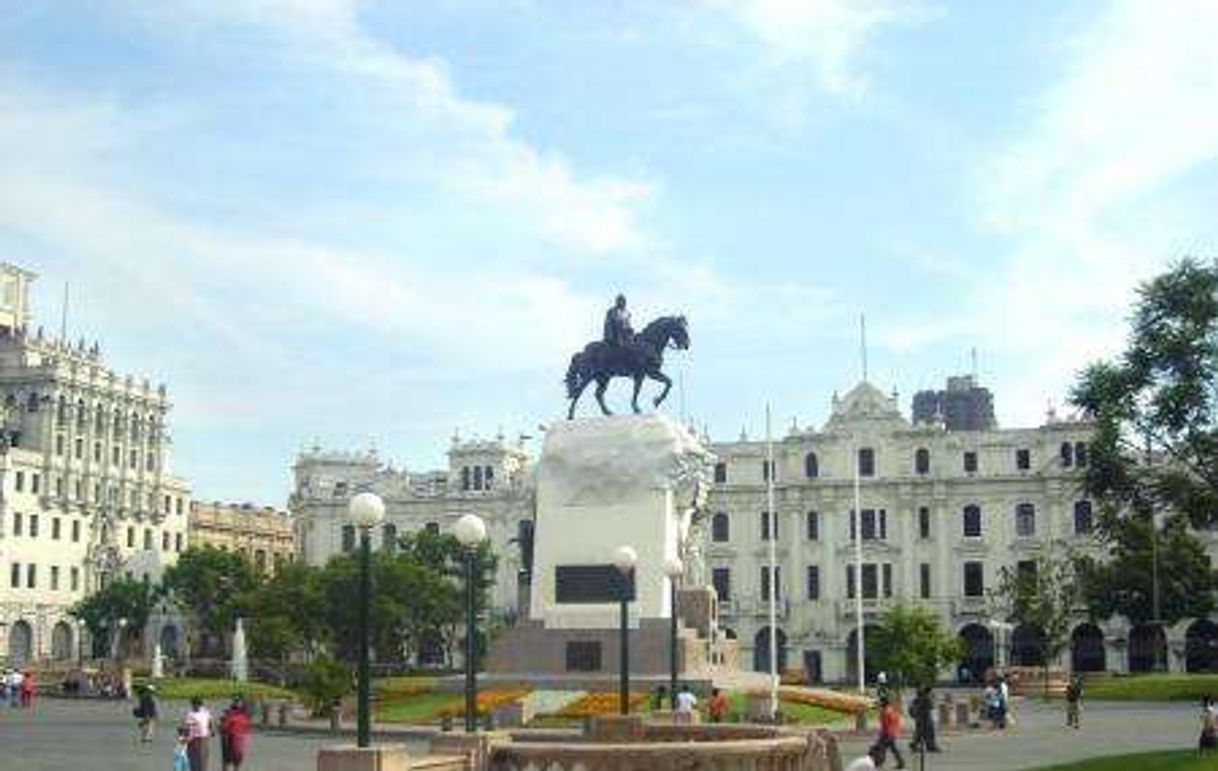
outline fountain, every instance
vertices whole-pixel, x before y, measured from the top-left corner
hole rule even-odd
[[[232,651],[231,674],[234,680],[243,682],[248,680],[248,665],[245,635],[243,619],[237,618],[236,627],[232,640]]]
[[[164,658],[161,645],[158,641],[154,647],[152,661],[151,676],[153,680],[158,680],[164,677]]]

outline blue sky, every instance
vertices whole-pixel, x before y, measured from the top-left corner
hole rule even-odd
[[[1005,425],[1038,424],[1050,402],[1060,405],[1077,368],[1120,347],[1133,286],[1180,256],[1218,254],[1218,5],[1212,2],[896,2],[857,0],[547,3],[518,0],[409,3],[342,0],[168,0],[164,2],[19,4],[0,15],[0,258],[37,271],[37,321],[56,327],[63,282],[71,282],[70,335],[99,339],[112,366],[167,382],[174,400],[174,465],[203,497],[283,503],[294,453],[305,443],[378,450],[412,469],[438,467],[455,428],[465,436],[531,433],[565,409],[560,381],[571,351],[599,333],[601,314],[618,290],[628,294],[637,322],[678,310],[689,316],[694,348],[668,362],[683,381],[685,411],[718,438],[761,434],[767,400],[780,424],[823,425],[831,396],[859,380],[858,314],[867,313],[871,380],[903,399],[968,367],[971,348]]]

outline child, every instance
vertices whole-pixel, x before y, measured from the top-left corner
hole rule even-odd
[[[187,747],[189,735],[189,731],[184,727],[180,727],[177,733],[177,740],[174,749],[172,771],[190,771],[189,758],[187,752]]]

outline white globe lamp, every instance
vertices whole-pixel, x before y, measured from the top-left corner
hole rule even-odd
[[[371,492],[363,492],[354,496],[349,502],[348,511],[350,520],[357,526],[363,528],[371,528],[383,520],[385,515],[385,504],[381,497]]]
[[[459,543],[467,549],[473,549],[486,540],[487,536],[486,524],[482,518],[472,513],[468,513],[461,516],[454,525],[454,534]]]
[[[623,545],[614,550],[613,555],[613,563],[621,573],[626,574],[630,573],[635,567],[638,560],[638,556],[636,550],[632,547]]]

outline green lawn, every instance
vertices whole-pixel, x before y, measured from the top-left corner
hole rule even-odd
[[[375,720],[383,722],[393,722],[418,724],[437,722],[442,711],[455,711],[463,705],[464,694],[458,693],[422,692],[399,698],[392,698],[377,703],[375,710]]]
[[[1145,771],[1150,768],[1156,771],[1212,771],[1218,764],[1218,755],[1210,754],[1203,758],[1195,751],[1183,751],[1149,753],[1092,759],[1073,764],[1045,767],[1039,771]]]
[[[241,693],[248,698],[285,699],[298,700],[298,696],[290,690],[258,682],[241,682],[225,679],[165,678],[153,681],[137,677],[134,682],[138,686],[150,681],[154,683],[159,699],[186,700],[196,696],[209,700],[226,699]]]
[[[1147,674],[1087,679],[1084,686],[1084,698],[1090,700],[1165,701],[1194,701],[1199,703],[1202,696],[1208,694],[1218,696],[1218,674]]]

